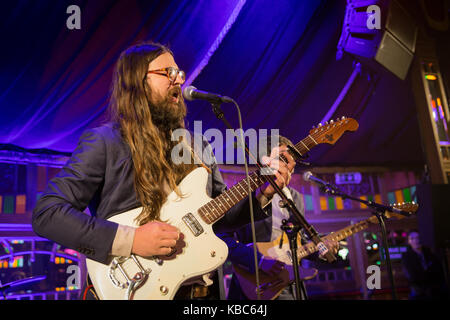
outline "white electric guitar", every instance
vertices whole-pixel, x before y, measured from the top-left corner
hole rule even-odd
[[[212,283],[208,276],[210,272],[214,271],[224,263],[228,254],[228,246],[213,233],[212,224],[220,219],[233,206],[248,196],[248,186],[246,178],[214,199],[207,196],[206,189],[208,174],[205,168],[200,167],[194,170],[182,180],[178,187],[183,197],[179,198],[175,192],[170,193],[160,212],[160,219],[178,228],[182,234],[171,254],[164,256],[143,257],[134,255],[127,257],[114,257],[108,265],[87,259],[87,267],[90,278],[99,298],[110,300],[134,299],[139,300],[172,300],[180,286],[197,282],[202,282],[208,285]],[[322,143],[334,144],[342,135],[346,131],[355,131],[358,127],[357,121],[353,119],[344,117],[313,129],[307,137],[294,146],[299,155],[305,155],[312,147]],[[114,216],[107,220],[124,225],[136,227],[135,219],[141,212],[142,208],[138,208]],[[263,176],[256,172],[250,175],[250,187],[253,192],[266,181]]]

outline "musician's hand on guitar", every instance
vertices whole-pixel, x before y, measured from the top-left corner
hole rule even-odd
[[[165,223],[156,221],[152,221],[141,226],[136,229],[132,249],[132,253],[145,257],[159,255],[167,255],[172,252],[172,248],[176,246],[177,241],[180,236],[179,230],[175,227]]]
[[[283,262],[267,257],[263,257],[261,263],[259,267],[261,271],[271,276],[277,275],[284,269],[285,265]]]
[[[339,249],[339,242],[330,240],[324,240],[324,244],[333,255],[336,255]],[[323,257],[321,254],[320,257]]]
[[[281,188],[283,188],[289,184],[296,163],[292,156],[287,152],[287,146],[284,145],[279,147],[272,149],[270,157],[264,156],[262,159],[263,164],[269,165],[274,170],[275,178],[275,183]],[[266,188],[262,189],[262,193],[266,198],[271,199],[275,192],[274,188],[269,184]],[[284,160],[279,160],[279,155],[281,154],[288,160],[287,164]]]

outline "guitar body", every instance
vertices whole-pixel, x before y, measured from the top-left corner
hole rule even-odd
[[[260,288],[261,286],[260,295],[260,300],[272,300],[277,298],[281,293],[291,282],[290,276],[289,272],[285,269],[276,277],[270,276],[260,271],[259,274]],[[250,300],[257,300],[256,283],[256,275],[238,266],[234,265],[233,264],[234,274],[237,278],[242,291],[246,297]]]
[[[146,281],[133,293],[133,300],[168,300],[173,298],[180,286],[184,283],[192,283],[197,279],[221,266],[226,260],[228,253],[228,246],[214,234],[211,225],[204,222],[197,212],[198,208],[212,200],[206,195],[206,188],[208,173],[204,168],[197,168],[184,178],[178,186],[183,197],[178,197],[176,193],[172,192],[163,206],[160,213],[161,220],[179,228],[182,235],[177,244],[176,251],[169,256],[147,257],[135,256],[144,268],[151,270]],[[113,269],[112,264],[103,264],[87,258],[87,266],[89,275],[100,299],[115,300],[127,299],[127,289],[118,287],[111,280],[110,276]],[[125,225],[136,227],[135,219],[140,213],[143,208],[138,208],[115,216],[107,220]],[[196,236],[182,219],[188,213],[202,228],[203,232]],[[126,272],[131,279],[140,270],[137,264],[130,258],[121,265]],[[125,278],[120,270],[114,269],[114,277],[122,283],[126,282]]]
[[[260,298],[263,300],[271,300],[275,299],[280,295],[284,288],[295,281],[294,269],[292,262],[288,239],[285,233],[273,242],[260,242],[256,243],[259,252],[265,256],[278,260],[285,263],[285,268],[277,276],[270,276],[263,272],[259,272],[260,288]],[[233,267],[241,288],[246,297],[251,300],[257,300],[256,275],[251,273],[240,267],[234,265]],[[311,279],[317,275],[318,270],[313,268],[307,270],[299,265],[299,276],[301,280],[307,280]],[[283,237],[283,244],[281,248],[279,246],[280,238]],[[300,248],[301,244],[298,239],[298,245]]]

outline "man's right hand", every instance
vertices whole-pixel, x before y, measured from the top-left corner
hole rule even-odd
[[[136,229],[132,248],[132,253],[144,257],[162,255],[167,255],[172,252],[172,248],[176,246],[177,241],[180,236],[179,230],[175,227],[165,223],[157,221],[152,221],[141,226]]]

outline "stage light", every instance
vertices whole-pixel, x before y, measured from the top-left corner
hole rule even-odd
[[[346,248],[342,248],[342,249],[338,251],[338,255],[344,260],[346,260],[349,253],[349,250]]]

